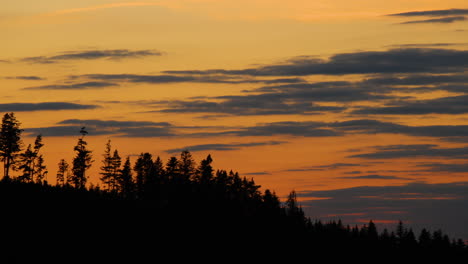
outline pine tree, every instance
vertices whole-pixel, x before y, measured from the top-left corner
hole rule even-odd
[[[67,180],[69,176],[69,164],[63,159],[62,158],[58,164],[58,170],[56,175],[57,185],[60,186],[64,186],[67,182]]]
[[[198,169],[198,179],[197,179],[200,183],[205,184],[211,181],[213,177],[213,168],[211,165],[211,164],[213,161],[211,155],[208,155],[207,158],[202,160]]]
[[[36,176],[36,182],[39,183],[44,183],[44,181],[48,173],[47,168],[44,163],[44,160],[43,155],[39,155],[37,158],[37,164],[34,165],[34,173]]]
[[[4,178],[9,180],[10,176],[10,168],[15,164],[17,153],[21,151],[22,144],[21,137],[22,129],[20,129],[20,123],[15,117],[14,113],[6,113],[3,117],[0,132],[0,159],[4,164]]]
[[[120,172],[119,183],[121,192],[124,196],[125,197],[130,197],[134,191],[134,184],[131,166],[130,158],[128,156]]]
[[[101,175],[100,179],[104,184],[105,185],[107,190],[111,190],[112,181],[114,180],[113,177],[112,157],[111,154],[112,149],[111,148],[111,142],[112,141],[108,140],[105,151],[103,155],[102,166],[100,167],[101,171],[100,173]]]
[[[19,181],[24,182],[33,182],[33,173],[34,169],[33,165],[33,161],[35,158],[35,154],[31,147],[31,144],[29,144],[25,151],[23,153],[19,154],[19,165],[18,169],[22,171],[22,173],[18,178]]]
[[[190,179],[191,177],[195,175],[196,169],[196,164],[194,159],[189,151],[185,150],[186,151],[182,151],[180,157],[178,165],[179,167],[179,171],[180,181],[183,183],[187,183]]]
[[[114,150],[114,151],[111,162],[112,168],[112,174],[111,189],[114,191],[118,189],[118,179],[120,178],[121,168],[121,162],[122,164],[121,158],[118,152],[118,150]]]
[[[83,136],[79,139],[77,144],[74,148],[76,155],[73,160],[72,168],[71,183],[75,188],[85,188],[87,180],[86,174],[86,170],[90,168],[93,162],[92,158],[91,151],[87,149],[87,142],[83,140],[85,136],[88,132],[83,127],[80,132]]]
[[[141,153],[136,162],[134,166],[134,170],[136,173],[136,187],[137,195],[141,197],[144,195],[146,183],[152,172],[153,164],[152,155],[149,153]]]

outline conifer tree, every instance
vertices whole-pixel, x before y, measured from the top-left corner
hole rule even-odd
[[[0,161],[2,161],[4,166],[4,178],[9,180],[10,176],[10,168],[15,164],[17,153],[21,151],[22,144],[21,137],[22,129],[20,129],[20,123],[15,117],[14,113],[7,113],[3,116],[0,131]]]
[[[195,175],[196,170],[196,166],[195,161],[192,156],[190,152],[187,150],[183,151],[182,151],[180,156],[179,163],[178,162],[179,169],[180,181],[184,183],[187,183],[190,179],[191,177]]]
[[[124,197],[130,197],[134,190],[134,183],[131,166],[130,158],[128,156],[120,172],[119,183],[119,187]]]
[[[105,153],[104,151],[102,163],[103,165],[100,167],[101,171],[100,173],[101,175],[100,179],[109,191],[111,185],[112,177],[112,167],[111,146],[111,142],[109,139],[106,144]]]
[[[62,158],[58,164],[58,170],[56,175],[57,185],[60,186],[64,186],[67,182],[69,175],[69,164],[63,159]]]
[[[85,135],[89,133],[83,127],[80,132],[82,136],[78,141],[77,145],[73,148],[76,154],[73,160],[72,168],[71,183],[75,188],[85,188],[87,180],[86,172],[91,166],[93,162],[92,158],[91,151],[87,149],[87,143],[84,139]]]
[[[198,179],[197,179],[200,183],[205,184],[211,181],[213,177],[213,168],[211,165],[211,164],[213,161],[211,155],[208,155],[206,159],[203,159],[200,163],[198,170]]]
[[[149,153],[141,153],[136,162],[134,166],[134,170],[136,173],[136,187],[137,195],[142,196],[144,193],[145,189],[145,185],[152,172],[153,164],[152,155]]]

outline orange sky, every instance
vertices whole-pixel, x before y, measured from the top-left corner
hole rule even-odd
[[[0,111],[15,111],[28,136],[24,141],[32,144],[34,134],[43,133],[45,142],[44,153],[49,171],[48,179],[54,183],[58,162],[62,157],[71,161],[80,126],[87,126],[91,132],[87,139],[94,154],[91,182],[96,183],[105,143],[110,139],[123,156],[149,152],[166,160],[179,149],[188,148],[199,161],[211,152],[218,169],[233,169],[284,196],[293,189],[303,194],[304,201],[323,193],[310,193],[365,187],[400,186],[450,186],[468,182],[468,166],[464,165],[468,152],[468,109],[464,104],[467,98],[468,8],[465,0],[432,1],[426,0],[404,1],[334,0],[330,1],[222,0],[120,1],[114,0],[51,1],[18,0],[4,3],[0,15],[0,30],[2,37],[0,63]],[[341,213],[316,210],[314,216],[337,215]],[[377,215],[382,222],[396,220],[397,216]],[[468,230],[454,231],[468,236]]]

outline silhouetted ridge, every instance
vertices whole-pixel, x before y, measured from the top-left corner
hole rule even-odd
[[[0,184],[0,237],[6,244],[0,257],[12,263],[55,259],[68,263],[71,257],[75,261],[108,263],[126,256],[134,261],[140,257],[158,259],[169,251],[176,251],[180,254],[196,251],[203,254],[225,253],[229,254],[265,250],[272,254],[276,252],[294,252],[294,256],[305,255],[324,256],[331,253],[351,254],[365,250],[369,252],[395,256],[405,254],[430,257],[435,256],[468,257],[468,249],[462,240],[452,240],[440,230],[432,231],[424,229],[418,234],[400,222],[393,231],[387,230],[380,232],[372,221],[362,226],[350,226],[338,221],[324,223],[305,216],[293,190],[284,202],[271,190],[262,191],[252,178],[241,177],[236,171],[216,170],[212,167],[213,158],[209,155],[197,164],[189,151],[182,151],[178,157],[172,156],[165,162],[159,157],[154,158],[150,153],[141,153],[133,164],[128,156],[123,163],[118,151],[112,149],[111,142],[107,142],[100,169],[102,187],[88,184],[88,170],[94,162],[91,151],[87,147],[85,127],[80,130],[81,136],[73,149],[75,153],[71,166],[63,158],[59,163],[55,186],[45,181],[47,172],[39,151],[43,145],[40,134],[36,139],[34,147],[29,146],[22,154],[19,124],[12,113],[5,116],[0,133],[0,157],[5,167],[5,175]],[[21,172],[17,177],[11,176],[11,169]],[[7,143],[10,137],[15,143]]]

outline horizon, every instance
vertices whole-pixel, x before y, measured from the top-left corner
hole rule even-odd
[[[183,150],[189,150],[198,162],[211,153],[215,169],[234,170],[284,198],[292,190],[296,191],[306,214],[315,219],[339,219],[348,224],[373,222],[393,226],[401,220],[415,227],[440,228],[452,236],[468,239],[468,170],[468,34],[468,5],[462,0],[434,1],[343,1],[235,1],[188,0],[134,1],[103,0],[97,1],[42,1],[22,0],[5,4],[0,14],[0,27],[5,34],[0,58],[1,112],[14,112],[21,124],[25,146],[32,144],[37,134],[42,134],[49,182],[53,183],[60,159],[71,161],[80,128],[85,126],[89,133],[86,137],[95,161],[90,171],[90,183],[97,183],[106,141],[110,139],[123,158],[130,156],[133,163],[141,152],[148,152],[164,161]]]

